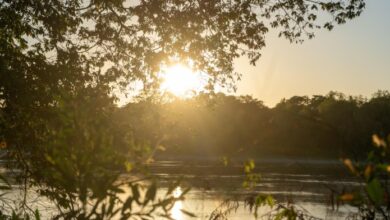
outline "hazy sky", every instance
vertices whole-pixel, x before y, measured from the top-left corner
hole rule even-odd
[[[294,95],[302,95],[325,94],[331,90],[343,92],[347,94],[369,96],[379,89],[390,90],[390,0],[368,0],[365,11],[360,17],[340,26],[336,26],[331,32],[323,30],[317,31],[315,39],[306,41],[302,44],[290,44],[287,40],[276,37],[276,33],[268,33],[267,38],[267,46],[262,52],[262,56],[255,67],[249,65],[245,59],[241,59],[236,62],[236,69],[243,74],[243,79],[238,84],[237,94],[248,94],[264,101],[266,105],[272,106],[284,97],[290,97]]]

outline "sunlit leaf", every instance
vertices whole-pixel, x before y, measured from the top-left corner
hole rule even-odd
[[[268,205],[272,208],[275,204],[276,202],[274,198],[270,195],[269,194],[266,198],[267,205]]]
[[[371,177],[371,174],[373,170],[373,166],[370,164],[368,165],[367,165],[364,171],[364,176],[367,180],[368,179]]]
[[[353,201],[355,198],[354,194],[350,193],[348,193],[341,195],[339,198],[340,200],[348,202]]]
[[[166,151],[166,148],[162,145],[158,145],[156,148],[157,150],[165,152],[163,151]]]
[[[127,172],[130,172],[133,168],[133,164],[127,161],[125,163],[125,168]]]
[[[378,136],[379,135],[374,134],[373,136],[372,134],[372,140],[375,146],[378,147],[386,147],[386,143],[383,139]]]
[[[349,169],[351,173],[356,174],[357,172],[351,160],[349,159],[344,159],[343,162],[345,166]]]

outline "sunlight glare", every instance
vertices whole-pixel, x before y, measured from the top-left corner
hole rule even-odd
[[[183,209],[183,205],[182,201],[176,201],[173,206],[171,210],[171,217],[176,220],[182,220],[183,218],[183,214],[181,210]],[[181,196],[182,192],[181,187],[177,187],[173,192],[173,197],[175,198],[179,198]]]
[[[167,68],[167,69],[163,71],[162,76],[163,80],[160,87],[162,91],[169,92],[176,96],[181,97],[187,97],[192,96],[194,92],[198,92],[202,90],[205,84],[202,79],[200,74],[193,71],[188,67],[181,64],[177,64]]]

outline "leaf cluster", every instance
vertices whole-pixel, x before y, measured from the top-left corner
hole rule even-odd
[[[374,149],[369,153],[367,158],[365,161],[353,162],[349,159],[344,159],[344,163],[351,173],[358,177],[361,181],[363,186],[360,191],[354,191],[345,193],[339,196],[340,200],[351,204],[359,208],[359,212],[355,217],[363,219],[388,219],[390,211],[389,209],[390,205],[389,196],[389,174],[390,170],[389,159],[390,159],[388,145],[390,141],[390,135],[385,139],[380,137],[377,135],[373,135],[372,138]]]

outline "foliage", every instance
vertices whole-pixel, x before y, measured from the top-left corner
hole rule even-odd
[[[241,55],[247,55],[253,64],[260,56],[259,50],[265,46],[264,36],[270,28],[280,28],[280,35],[292,41],[301,41],[306,34],[310,38],[314,36],[312,29],[323,27],[331,30],[334,24],[341,24],[361,14],[365,4],[363,0],[315,1],[300,1],[288,0],[278,1],[268,0],[264,1],[254,0],[232,1],[221,0],[215,1],[191,1],[187,0],[175,1],[137,1],[112,0],[108,1],[94,0],[47,1],[3,0],[1,4],[1,14],[3,54],[7,54],[12,59],[19,57],[21,62],[35,64],[29,67],[38,67],[42,70],[52,65],[57,66],[62,56],[78,61],[78,69],[84,73],[81,81],[107,83],[119,80],[127,85],[129,80],[155,81],[160,65],[168,64],[175,59],[193,62],[194,68],[204,71],[211,76],[211,81],[220,81],[225,85],[229,79],[234,79],[233,59]],[[323,24],[317,20],[322,10],[330,15]],[[107,71],[103,71],[103,65],[110,64]]]
[[[389,194],[390,190],[388,182],[389,181],[390,163],[389,151],[390,135],[385,139],[380,138],[378,135],[373,135],[372,141],[373,139],[374,148],[368,155],[367,160],[360,162],[353,162],[349,159],[344,159],[344,163],[348,169],[362,181],[363,185],[361,189],[357,191],[348,192],[340,195],[339,200],[349,203],[357,207],[360,211],[355,215],[350,216],[352,217],[362,219],[390,219],[390,205]]]
[[[229,215],[234,212],[236,212],[239,206],[239,202],[234,200],[226,200],[220,204],[210,215],[208,219],[211,220],[228,220]]]
[[[347,155],[359,158],[363,158],[370,149],[370,144],[369,140],[373,132],[380,134],[390,133],[390,120],[388,116],[390,109],[390,95],[384,91],[379,91],[370,99],[348,96],[341,93],[331,92],[325,96],[317,95],[312,97],[296,96],[282,100],[273,108],[266,107],[261,101],[247,96],[241,97],[218,94],[210,96],[204,94],[185,100],[178,99],[168,102],[154,102],[144,101],[131,103],[119,110],[114,119],[124,124],[138,124],[131,127],[136,139],[150,141],[150,143],[165,146],[165,151],[160,153],[159,157],[175,155],[188,156],[207,156],[248,157],[255,158],[272,156],[281,157],[317,157],[333,159]]]
[[[41,216],[38,209],[36,209],[33,213],[32,217],[29,215],[23,212],[18,211],[15,207],[10,206],[4,198],[4,197],[8,192],[8,191],[12,189],[12,186],[4,175],[0,174],[0,183],[1,181],[0,190],[3,192],[0,196],[1,207],[0,210],[0,219],[3,220],[24,220],[22,219],[31,220],[29,219],[40,220]]]
[[[317,220],[318,218],[311,216],[306,210],[302,210],[293,204],[287,203],[289,204],[284,204],[279,202],[275,200],[272,196],[260,194],[258,195],[249,196],[245,201],[245,204],[254,215],[256,218],[260,217],[268,219],[277,220],[287,219],[288,220],[304,220],[306,219]],[[271,210],[265,212],[259,217],[258,211],[260,207],[267,207]]]
[[[211,214],[208,219],[211,220],[227,220],[231,214],[237,211],[241,205],[251,213],[252,213],[256,219],[265,219],[280,220],[284,219],[291,220],[303,220],[308,219],[315,220],[320,219],[313,216],[305,209],[296,205],[290,201],[282,202],[275,199],[272,195],[268,195],[261,193],[257,193],[252,191],[257,184],[261,181],[259,174],[255,172],[255,163],[252,159],[244,162],[243,166],[245,175],[245,178],[241,190],[247,193],[245,197],[229,195],[230,197],[222,202]]]
[[[37,210],[33,213],[33,217],[30,217],[30,215],[18,213],[14,211],[9,215],[3,214],[1,211],[0,214],[0,219],[3,220],[40,220],[41,218],[40,214],[38,210]]]
[[[361,14],[365,4],[363,0],[317,1],[261,1],[253,0],[235,1],[149,0],[145,1],[105,0],[45,0],[41,1],[19,0],[0,0],[0,143],[5,146],[10,168],[17,169],[17,180],[27,187],[38,187],[40,194],[52,200],[59,210],[58,218],[99,219],[111,218],[119,212],[124,218],[135,215],[145,218],[151,218],[151,213],[161,208],[165,217],[175,199],[170,194],[159,201],[155,196],[156,186],[120,180],[120,174],[127,171],[132,178],[145,175],[144,165],[152,155],[156,146],[150,146],[125,128],[138,126],[138,124],[127,124],[112,120],[117,110],[114,106],[116,98],[115,89],[126,89],[130,83],[143,82],[143,93],[154,94],[159,83],[158,74],[161,68],[175,62],[184,62],[209,75],[209,90],[217,83],[227,86],[240,76],[233,69],[233,60],[242,55],[247,55],[253,65],[260,56],[260,51],[265,45],[264,37],[269,28],[280,28],[280,34],[292,41],[301,41],[304,33],[310,38],[314,35],[310,30],[320,25],[331,30],[333,23],[340,24]],[[123,191],[122,184],[132,188],[132,193],[125,202],[117,196]],[[330,21],[322,25],[316,17],[322,10],[331,15]],[[142,207],[151,206],[146,212],[138,212],[131,209],[133,202]],[[147,186],[144,200],[136,193]],[[21,216],[29,213],[24,203]]]

